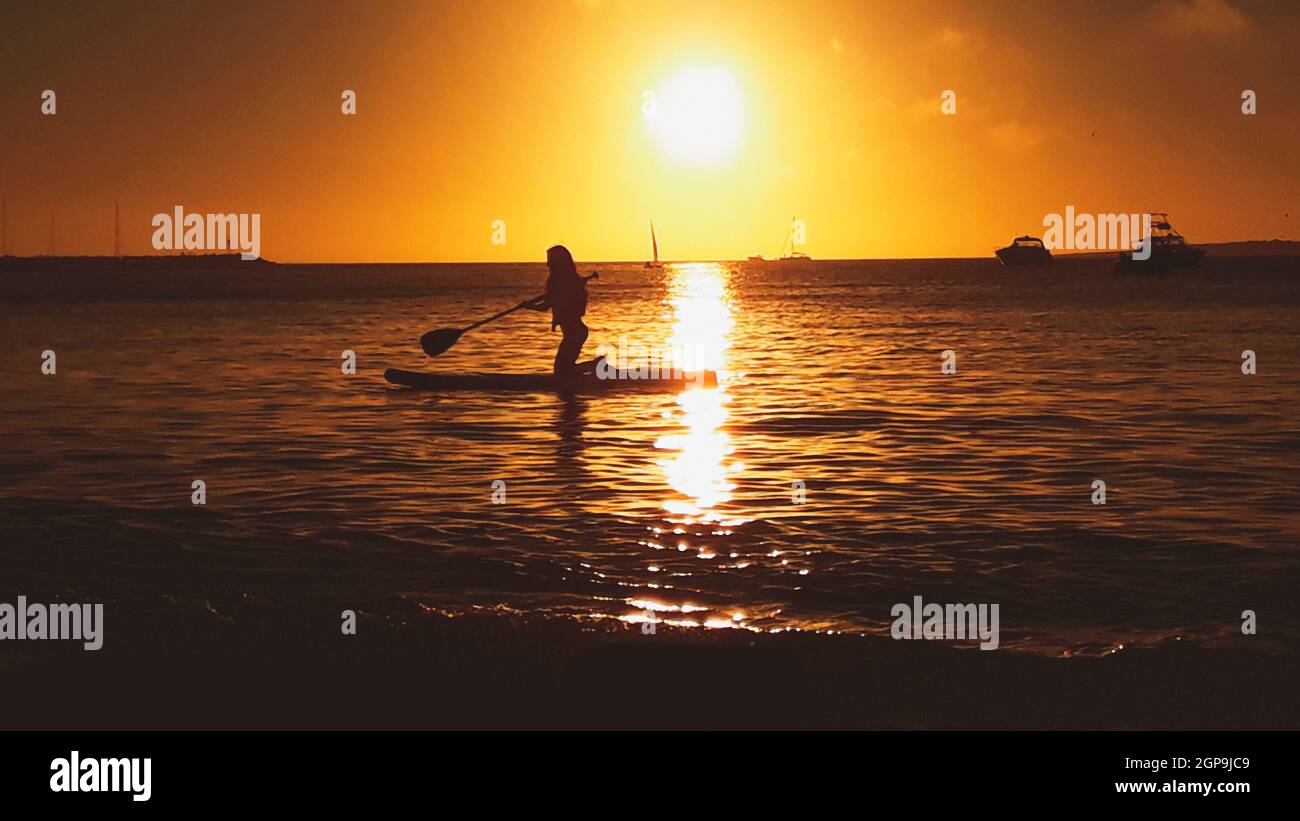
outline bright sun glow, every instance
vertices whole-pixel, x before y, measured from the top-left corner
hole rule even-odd
[[[716,166],[726,164],[734,158],[744,139],[746,115],[743,97],[732,71],[722,67],[684,67],[673,74],[654,92],[654,96],[645,107],[646,124],[661,151],[674,161],[687,165]]]

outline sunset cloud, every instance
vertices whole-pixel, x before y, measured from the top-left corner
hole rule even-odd
[[[990,134],[996,144],[1008,151],[1017,152],[1030,151],[1040,145],[1046,136],[1046,131],[1038,126],[1018,120],[1010,120],[991,127]]]
[[[959,28],[952,26],[942,26],[930,37],[930,43],[934,47],[952,50],[968,50],[982,45],[983,37],[979,31],[969,28]]]
[[[1166,0],[1156,6],[1153,13],[1167,31],[1183,36],[1203,35],[1220,37],[1231,36],[1251,28],[1251,19],[1227,0]]]

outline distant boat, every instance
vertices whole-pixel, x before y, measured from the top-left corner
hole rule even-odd
[[[1027,235],[1015,238],[1012,244],[996,250],[995,254],[1004,267],[1045,265],[1052,262],[1051,252],[1044,245],[1041,239]]]
[[[753,262],[762,262],[767,260],[761,255],[751,255],[748,257],[748,261]]]
[[[778,255],[774,261],[779,262],[800,262],[811,261],[811,257],[804,253],[795,251],[794,246],[794,233],[796,222],[796,218],[792,218],[790,229]]]
[[[645,262],[644,267],[648,269],[657,268],[662,268],[659,258],[657,240],[654,229],[653,221],[651,219],[650,228],[652,243],[653,260]]]
[[[1183,236],[1173,229],[1166,213],[1151,213],[1151,236],[1146,240],[1150,245],[1150,256],[1146,259],[1135,259],[1132,251],[1126,251],[1119,254],[1115,264],[1116,271],[1150,271],[1165,270],[1172,267],[1193,267],[1198,265],[1205,254],[1205,250],[1189,245]]]

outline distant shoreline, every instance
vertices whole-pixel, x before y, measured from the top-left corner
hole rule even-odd
[[[206,254],[164,254],[123,256],[75,255],[0,256],[0,273],[16,270],[63,268],[120,267],[131,265],[181,265],[203,267],[233,263],[250,266],[407,266],[511,266],[544,264],[541,259],[512,260],[404,261],[278,261],[263,259],[243,261],[236,252]],[[1273,239],[1191,244],[1215,256],[1251,256],[1274,257],[1300,256],[1300,241]],[[938,262],[997,261],[991,252],[986,256],[936,257],[820,258],[792,263],[797,267],[821,263]],[[692,259],[688,260],[664,260],[663,264],[707,262],[759,265],[773,264],[777,260],[717,259]],[[1056,259],[1112,258],[1116,251],[1086,251],[1054,254]],[[610,265],[641,265],[643,259],[625,260],[585,260],[580,263],[585,266]]]

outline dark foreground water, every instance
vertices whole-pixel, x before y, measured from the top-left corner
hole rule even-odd
[[[1115,276],[1104,261],[1060,262],[1051,273],[1006,272],[987,262],[816,263],[798,268],[701,263],[651,270],[605,265],[591,296],[589,350],[622,342],[638,357],[676,347],[727,373],[717,390],[569,398],[548,394],[420,394],[386,386],[384,367],[544,372],[557,340],[540,314],[515,315],[467,335],[449,354],[428,363],[415,342],[424,329],[476,320],[535,293],[544,276],[541,266],[319,267],[191,284],[181,272],[157,287],[121,286],[125,298],[5,300],[0,315],[4,391],[0,393],[0,548],[5,554],[0,596],[106,602],[111,632],[166,632],[171,622],[257,618],[277,630],[277,613],[354,608],[375,619],[417,603],[433,617],[487,611],[576,623],[654,618],[701,629],[887,634],[896,602],[998,603],[1002,646],[1042,654],[1095,654],[1168,640],[1273,651],[1300,638],[1296,593],[1300,526],[1300,277],[1295,267],[1211,260],[1199,274],[1157,277]],[[1241,612],[1258,612],[1259,636],[1241,636]],[[41,351],[56,351],[57,375],[41,375]],[[1244,349],[1257,353],[1258,374],[1242,375]],[[206,506],[191,505],[193,481],[206,483]],[[356,352],[357,374],[340,372],[343,351]],[[941,374],[942,351],[955,352],[956,374]],[[1095,480],[1106,482],[1106,505],[1093,505]],[[115,288],[88,281],[84,292],[113,293]],[[114,612],[148,615],[113,623]]]

